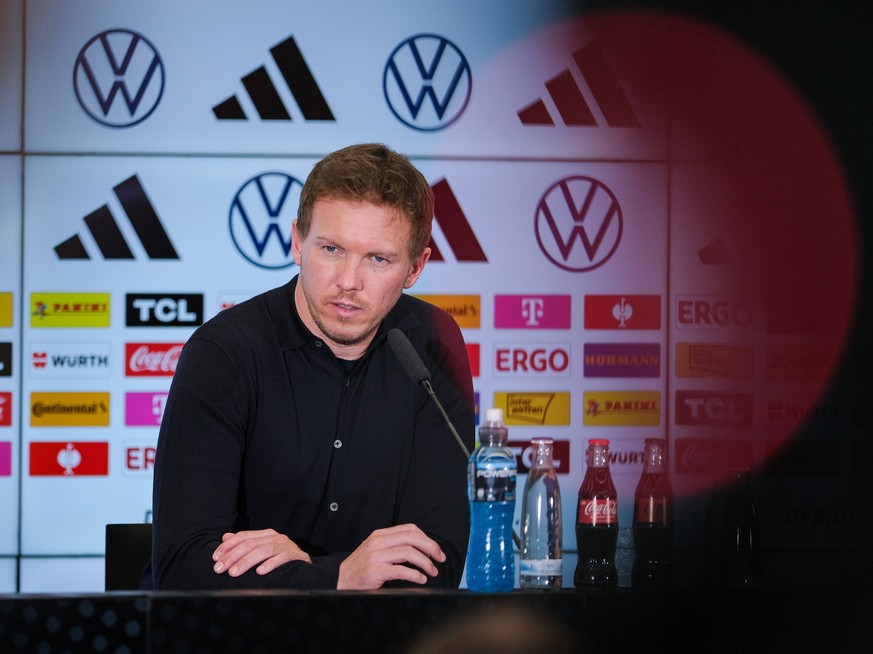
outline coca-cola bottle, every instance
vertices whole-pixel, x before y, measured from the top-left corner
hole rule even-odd
[[[650,438],[645,440],[643,470],[635,494],[632,531],[634,541],[635,559],[631,578],[633,587],[670,585],[672,578],[673,509],[673,493],[666,466],[666,443],[664,439]]]
[[[581,588],[617,586],[618,577],[615,560],[618,531],[617,493],[610,472],[608,455],[610,442],[606,439],[589,439],[587,454],[587,468],[578,496],[576,531],[578,554],[578,562],[574,577],[574,587]]]

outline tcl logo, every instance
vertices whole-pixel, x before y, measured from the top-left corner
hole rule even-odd
[[[677,326],[681,328],[732,328],[749,329],[755,327],[757,318],[756,311],[752,304],[731,298],[714,298],[692,297],[677,297],[676,314]]]
[[[533,464],[536,448],[532,445],[530,441],[516,441],[510,440],[507,444],[508,448],[515,454],[517,461],[517,473],[524,474],[528,472]],[[553,444],[553,461],[557,474],[567,474],[570,470],[570,442],[567,440],[555,440]]]
[[[183,345],[182,343],[126,343],[126,376],[173,376]]]
[[[133,444],[124,446],[124,471],[134,473],[151,472],[154,467],[156,452],[156,446],[152,444],[143,445],[137,444]]]
[[[753,422],[753,395],[748,393],[727,393],[676,391],[676,425],[685,425],[731,427],[751,427]]]
[[[203,294],[148,295],[142,294],[126,294],[126,325],[131,327],[142,326],[158,327],[169,326],[195,326],[203,323]]]
[[[495,350],[495,373],[499,375],[535,374],[567,377],[570,373],[570,344],[551,344],[541,346],[526,344],[524,345],[496,345]]]

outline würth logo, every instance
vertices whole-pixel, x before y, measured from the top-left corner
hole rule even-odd
[[[601,266],[616,252],[622,236],[623,222],[621,207],[611,190],[598,180],[582,176],[574,176],[559,180],[548,189],[538,203],[535,218],[535,232],[538,245],[545,256],[557,267],[572,272],[588,272]]]
[[[573,53],[573,59],[590,96],[606,124],[612,127],[640,127],[640,123],[601,48],[596,42]],[[545,83],[546,89],[560,120],[567,126],[596,126],[599,121],[576,79],[572,70],[568,68]],[[521,122],[526,125],[555,125],[556,121],[545,101],[541,98],[517,112]]]
[[[432,185],[435,198],[435,219],[453,253],[458,261],[471,262],[487,262],[487,258],[480,244],[471,228],[457,199],[447,181],[443,179]],[[442,253],[431,238],[430,244],[431,252],[430,261],[445,261]]]
[[[293,36],[270,49],[270,53],[284,81],[304,119],[308,121],[334,121],[334,117]],[[265,120],[291,121],[292,118],[266,67],[262,65],[243,77],[241,81],[252,106],[260,119]],[[233,95],[212,108],[217,120],[248,120],[250,116],[237,96]]]
[[[146,254],[149,259],[180,259],[162,225],[138,178],[134,175],[112,189],[129,219],[130,223]],[[119,225],[106,204],[84,217],[84,222],[102,257],[107,260],[133,260],[135,257]],[[58,245],[54,249],[60,260],[87,260],[92,258],[79,235],[74,235]]]
[[[462,52],[451,42],[443,37],[432,34],[419,34],[400,43],[390,55],[383,72],[383,90],[390,109],[397,119],[409,127],[421,131],[435,131],[449,126],[462,115],[470,99],[472,91],[472,78],[470,66]]]
[[[164,67],[157,50],[145,37],[133,31],[121,29],[116,29],[103,32],[92,38],[82,49],[76,59],[73,78],[75,94],[81,107],[95,121],[109,127],[117,128],[130,127],[141,122],[154,112],[162,97],[165,81]]]

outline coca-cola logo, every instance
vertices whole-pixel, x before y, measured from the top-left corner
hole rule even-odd
[[[126,376],[173,376],[183,347],[183,343],[126,343]]]
[[[591,498],[579,500],[577,522],[584,524],[593,525],[604,524],[617,524],[618,520],[618,511],[617,500],[610,498]]]
[[[714,473],[728,469],[749,467],[752,463],[752,444],[748,442],[730,440],[709,440],[693,438],[689,439],[676,439],[676,446],[677,458],[676,471],[682,473]]]

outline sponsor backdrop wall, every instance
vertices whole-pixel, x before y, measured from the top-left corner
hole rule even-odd
[[[565,1],[289,2],[7,0],[0,11],[0,540],[0,592],[102,591],[105,523],[150,521],[152,469],[158,426],[180,348],[195,327],[239,300],[286,282],[297,271],[290,255],[290,230],[301,184],[320,156],[353,142],[381,141],[408,155],[431,182],[436,196],[432,258],[414,292],[453,313],[467,340],[479,409],[503,407],[524,485],[532,436],[553,437],[563,500],[564,585],[571,586],[575,559],[575,504],[588,437],[608,437],[619,499],[621,584],[629,584],[631,507],[646,437],[666,438],[677,499],[677,580],[703,582],[706,501],[734,466],[752,466],[765,552],[765,579],[779,584],[852,579],[861,573],[859,534],[869,533],[869,388],[848,383],[847,350],[857,342],[861,262],[855,201],[838,152],[816,109],[772,59],[717,24],[688,15],[621,11]]]

